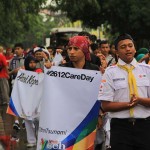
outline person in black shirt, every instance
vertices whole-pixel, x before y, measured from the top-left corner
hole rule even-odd
[[[67,49],[68,54],[70,61],[64,64],[60,65],[61,66],[75,68],[82,69],[97,70],[98,72],[99,68],[98,66],[91,63],[90,64],[91,56],[90,58],[89,44],[88,40],[83,36],[75,36],[71,38],[70,38]]]

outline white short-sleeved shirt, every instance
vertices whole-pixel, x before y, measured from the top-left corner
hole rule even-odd
[[[103,76],[98,97],[98,100],[108,101],[115,102],[129,102],[130,100],[128,82],[128,73],[124,70],[115,65],[107,68]],[[139,97],[146,98],[150,98],[150,65],[139,63],[134,59],[133,60],[130,65],[132,65],[136,68],[133,69],[133,73],[136,79],[136,83],[137,83]],[[150,116],[150,107],[146,107],[139,104],[138,105],[134,107],[134,117],[137,118],[145,118]],[[112,118],[130,118],[130,115],[129,110],[121,110],[123,111],[115,112],[109,112],[109,116]],[[118,62],[120,65],[124,65],[127,64],[120,59],[119,58]]]

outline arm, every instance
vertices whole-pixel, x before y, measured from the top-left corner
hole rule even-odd
[[[106,101],[102,101],[102,107],[104,111],[109,112],[115,112],[125,110],[127,110],[137,105],[137,101],[133,100],[134,101],[126,102],[114,102]]]
[[[144,105],[142,106],[150,107],[150,98],[139,98],[139,104]]]
[[[130,105],[129,104],[131,103],[127,102],[114,102],[106,101],[102,101],[102,107],[104,111],[109,112],[115,112],[128,109],[130,108]]]
[[[8,79],[9,78],[9,74],[8,67],[6,65],[4,68],[6,71]]]
[[[126,110],[131,108],[137,105],[138,104],[148,107],[150,107],[150,98],[143,98],[134,96],[132,97],[130,102],[114,102],[106,101],[102,101],[102,109],[103,107],[104,111],[111,112],[115,112],[123,110]]]
[[[150,98],[146,98],[136,97],[134,94],[131,100],[131,101],[137,103],[135,104],[139,104],[142,105],[146,107],[150,107]]]

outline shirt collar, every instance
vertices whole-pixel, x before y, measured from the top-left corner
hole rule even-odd
[[[128,65],[131,65],[135,67],[137,66],[137,62],[135,58],[134,58],[130,64]],[[127,65],[127,63],[126,63],[122,60],[119,58],[118,60],[118,64],[123,65]]]

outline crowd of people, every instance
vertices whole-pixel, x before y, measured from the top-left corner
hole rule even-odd
[[[123,34],[117,37],[113,44],[106,40],[97,40],[96,36],[91,35],[87,32],[81,32],[80,34],[69,39],[68,45],[65,45],[55,48],[51,46],[47,47],[34,45],[32,48],[25,51],[22,43],[16,43],[13,48],[5,48],[0,45],[0,105],[8,105],[9,100],[16,76],[19,69],[23,69],[40,73],[44,71],[44,67],[49,68],[54,65],[58,65],[61,67],[67,67],[100,71],[102,75],[102,80],[98,96],[98,100],[101,102],[97,126],[97,130],[95,140],[95,150],[118,150],[122,149],[127,150],[149,150],[150,148],[149,140],[150,130],[149,126],[150,124],[150,52],[148,48],[141,48],[136,51],[134,41],[131,36],[127,34]],[[18,132],[19,134],[22,124],[22,128],[26,129],[27,137],[27,147],[35,147],[37,141],[33,125],[34,122],[30,120],[21,120],[17,117],[14,117],[13,131],[10,139],[19,142]]]

